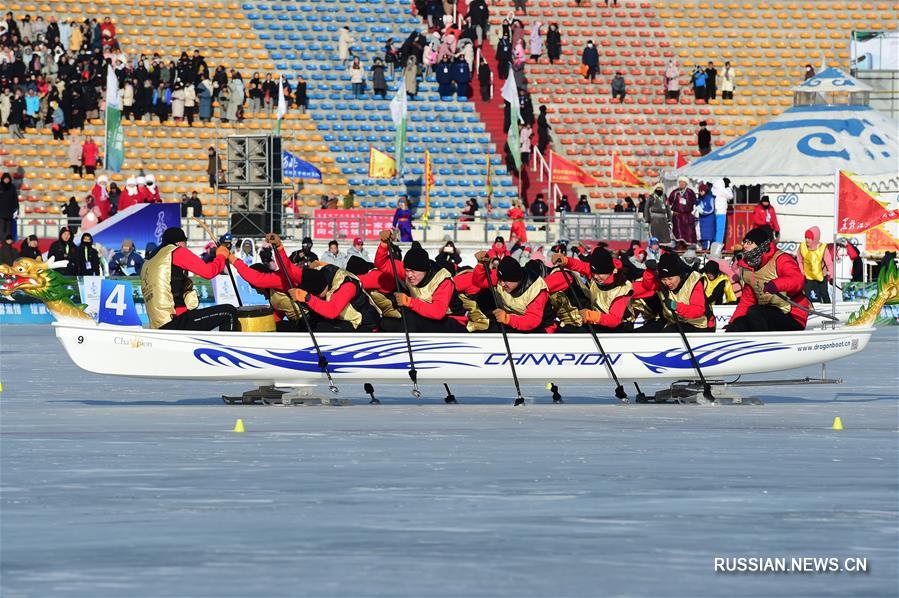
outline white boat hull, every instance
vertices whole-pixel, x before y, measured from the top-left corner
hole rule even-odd
[[[159,330],[57,321],[53,326],[68,355],[80,368],[94,373],[132,377],[232,381],[242,380],[260,384],[305,384],[323,382],[314,348],[307,334],[269,333],[235,333]],[[838,329],[781,333],[691,334],[688,338],[707,377],[723,377],[788,370],[843,358],[865,349],[874,328],[842,328]],[[411,334],[419,381],[473,383],[510,379],[510,368],[501,334]],[[509,340],[519,379],[530,382],[599,380],[610,377],[602,357],[589,334],[512,334]],[[335,381],[408,381],[408,357],[403,334],[374,333],[370,334],[321,334],[316,337],[328,358]],[[601,341],[620,380],[655,380],[695,378],[695,371],[679,334],[601,334]]]
[[[837,302],[835,317],[838,318],[838,323],[843,324],[847,323],[850,315],[860,310],[865,304],[861,302]],[[723,331],[723,327],[728,324],[736,308],[736,305],[714,305],[713,310],[716,320],[716,326],[719,331]],[[829,324],[831,320],[810,312],[806,326],[807,330],[819,329],[825,324]],[[812,309],[819,312],[829,315],[833,312],[831,304],[812,304]]]

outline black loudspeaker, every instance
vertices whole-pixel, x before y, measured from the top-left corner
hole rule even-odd
[[[231,190],[232,203],[230,231],[233,235],[257,237],[263,236],[269,232],[282,233],[282,191],[277,190]],[[235,196],[254,202],[254,206],[259,206],[261,201],[261,209],[248,210],[235,205]]]
[[[740,185],[734,187],[734,202],[737,204],[750,204],[759,203],[761,196],[761,185]]]
[[[281,156],[281,140],[279,136],[262,135],[258,136],[237,136],[229,137],[227,141],[227,185],[232,187],[247,186],[279,185],[283,183]]]

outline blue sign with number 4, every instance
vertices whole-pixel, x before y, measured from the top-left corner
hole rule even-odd
[[[135,307],[131,282],[129,281],[104,279],[101,284],[100,303],[98,315],[98,322],[123,326],[143,326]]]

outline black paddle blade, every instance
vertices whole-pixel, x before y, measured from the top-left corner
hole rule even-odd
[[[370,395],[374,393],[374,388],[372,384],[370,383],[364,383],[363,389],[364,388],[365,393]]]
[[[525,401],[525,400],[522,396],[518,396],[515,400],[514,402],[514,406],[520,406],[524,405]]]
[[[706,399],[710,401],[714,401],[716,400],[712,393],[711,386],[710,384],[705,384],[704,386],[703,395]]]
[[[413,384],[417,384],[417,370],[413,368],[409,370],[408,374]]]
[[[622,385],[619,384],[616,388],[615,391],[615,396],[620,400],[625,400],[629,397],[628,396]]]

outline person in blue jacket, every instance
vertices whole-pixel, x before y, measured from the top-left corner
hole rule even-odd
[[[438,83],[438,92],[441,98],[449,98],[454,94],[453,83],[452,64],[447,54],[440,63],[435,68],[436,79]]]
[[[467,61],[461,56],[457,56],[452,67],[452,76],[456,86],[456,94],[460,97],[470,97],[469,88],[469,84],[471,80],[471,71]]]
[[[699,185],[699,197],[696,208],[698,209],[700,236],[700,246],[705,249],[710,249],[711,245],[715,240],[716,226],[715,197],[711,190],[711,184],[707,183],[703,183]]]
[[[144,260],[135,249],[133,242],[129,239],[124,239],[120,250],[113,255],[109,263],[110,275],[129,276],[139,275],[143,265]]]

